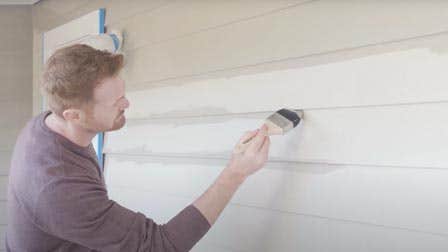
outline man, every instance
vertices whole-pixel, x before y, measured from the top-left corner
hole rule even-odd
[[[125,208],[108,198],[103,177],[91,143],[92,139],[98,132],[118,130],[125,124],[125,111],[130,105],[125,96],[125,83],[118,75],[123,65],[123,56],[93,49],[85,45],[73,45],[56,51],[46,63],[42,84],[50,109],[29,121],[17,139],[13,155],[9,180],[8,201],[9,221],[6,240],[7,251],[189,251],[214,223],[237,189],[246,178],[261,168],[267,160],[270,142],[265,124],[260,130],[248,132],[240,139],[240,143],[254,136],[246,152],[239,154],[234,153],[227,165],[212,185],[199,198],[164,225],[155,224],[150,218]]]

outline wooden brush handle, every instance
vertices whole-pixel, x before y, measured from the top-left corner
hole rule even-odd
[[[238,144],[235,148],[233,152],[233,153],[238,154],[243,153],[247,148],[250,144],[250,142],[256,135],[252,136],[251,138],[247,139],[241,143]]]
[[[269,121],[265,121],[265,123],[264,123],[267,127],[267,134],[268,136],[277,135],[281,135],[283,134],[283,130],[276,125]],[[238,144],[235,148],[233,152],[234,153],[238,154],[244,152],[250,144],[251,140],[257,135],[255,133],[255,135]]]

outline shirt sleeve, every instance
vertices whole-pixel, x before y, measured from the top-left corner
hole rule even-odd
[[[210,224],[197,208],[192,205],[188,206],[164,225],[157,224],[152,220],[139,213],[130,210],[109,199],[105,187],[94,179],[87,177],[75,177],[59,178],[48,184],[38,195],[34,211],[34,221],[43,230],[62,239],[96,250],[105,251],[148,251],[152,252],[173,251],[189,251],[205,234],[210,228]]]

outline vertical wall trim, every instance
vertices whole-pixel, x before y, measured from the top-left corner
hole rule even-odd
[[[98,147],[97,151],[98,151],[97,155],[98,159],[98,162],[101,169],[104,169],[103,149],[104,137],[104,132],[100,132],[102,133],[98,133]],[[99,10],[99,33],[101,34],[105,32],[105,10],[106,9],[102,8],[100,9]]]

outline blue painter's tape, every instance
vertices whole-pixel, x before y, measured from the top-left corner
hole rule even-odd
[[[98,152],[97,154],[99,166],[100,166],[102,170],[104,166],[103,155],[103,150],[104,136],[104,132],[100,132],[102,133],[98,133]]]
[[[117,51],[119,47],[119,41],[118,37],[114,34],[113,34],[108,35],[112,38],[114,45],[115,51]]]
[[[97,154],[99,166],[102,168],[100,169],[104,169],[103,150],[104,136],[104,132],[100,132],[102,133],[98,133],[98,150],[97,148],[98,153]],[[102,8],[100,9],[99,10],[99,33],[101,34],[105,33],[105,10],[106,9]]]
[[[100,34],[105,33],[105,10],[106,9],[102,8],[100,9],[99,10],[99,32]]]

